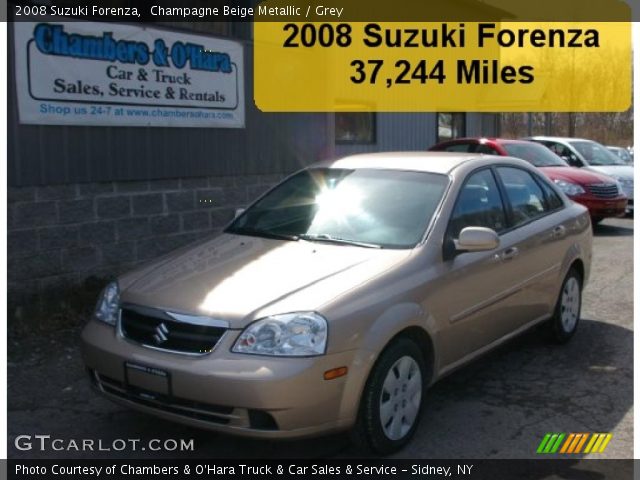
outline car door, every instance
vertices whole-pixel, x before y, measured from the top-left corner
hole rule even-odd
[[[518,268],[514,270],[507,269],[505,273],[514,290],[513,301],[508,302],[507,308],[511,309],[512,313],[506,321],[505,330],[518,328],[550,314],[557,295],[557,279],[567,248],[567,237],[568,227],[558,214],[564,207],[564,203],[542,177],[524,169],[508,166],[500,166],[495,169],[503,191],[510,220],[510,230],[502,236],[517,255],[518,261],[512,264]]]
[[[437,293],[427,300],[427,306],[441,322],[440,338],[442,367],[446,370],[465,360],[469,356],[489,345],[513,330],[515,324],[512,319],[518,306],[524,301],[522,291],[518,286],[522,278],[532,274],[525,269],[535,269],[520,253],[522,238],[510,231],[504,195],[491,168],[484,168],[470,174],[461,187],[444,238],[443,261]],[[453,242],[462,229],[471,226],[489,227],[500,235],[500,247],[494,251],[474,252],[455,252]]]

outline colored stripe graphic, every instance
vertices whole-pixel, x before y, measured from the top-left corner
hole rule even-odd
[[[549,434],[548,432],[543,438],[537,449],[537,453],[543,453],[545,446],[551,436],[550,432]]]
[[[547,443],[547,444],[543,452],[544,453],[551,453],[551,450],[559,434],[555,433],[551,435],[551,437]]]
[[[571,433],[567,438],[567,439],[563,445],[559,453],[567,453],[568,448],[571,443],[574,439],[576,435],[577,434]]]
[[[544,436],[537,449],[537,454],[553,454],[558,453],[562,454],[597,453],[603,453],[612,438],[612,433],[571,433],[570,434],[549,432]]]
[[[611,433],[607,433],[605,439],[602,443],[600,449],[598,453],[603,453],[608,445],[612,437],[612,435]]]
[[[550,453],[556,453],[561,444],[562,440],[565,438],[565,434],[564,433],[560,433],[562,434],[559,434],[555,443],[552,448],[551,447]]]
[[[565,433],[547,433],[542,440],[537,449],[537,453],[556,453],[565,437]]]
[[[588,433],[583,433],[582,436],[581,440],[579,442],[576,447],[576,453],[580,453],[589,435]]]
[[[571,444],[568,448],[567,453],[579,453],[577,447],[580,441],[582,440],[583,434],[577,433],[578,434],[574,434],[574,438]]]
[[[584,453],[603,453],[605,450],[613,435],[609,433],[594,433],[592,437],[586,447]]]

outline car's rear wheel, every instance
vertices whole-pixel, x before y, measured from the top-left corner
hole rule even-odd
[[[555,340],[560,343],[565,343],[572,337],[577,329],[580,319],[582,294],[582,277],[576,268],[571,268],[564,279],[553,317],[551,318],[552,333]]]
[[[398,450],[404,446],[414,434],[418,424],[423,403],[428,372],[422,352],[415,342],[407,338],[401,338],[396,340],[383,351],[371,372],[363,393],[358,419],[352,434],[353,441],[362,451],[387,454]]]

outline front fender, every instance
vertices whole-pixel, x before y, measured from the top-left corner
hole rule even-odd
[[[384,311],[371,325],[365,333],[354,357],[345,384],[340,409],[340,419],[356,420],[361,397],[367,381],[373,367],[379,356],[392,339],[403,331],[413,327],[421,328],[433,340],[436,334],[435,321],[418,303],[401,303],[393,306]],[[437,345],[432,340],[434,363],[437,358]]]

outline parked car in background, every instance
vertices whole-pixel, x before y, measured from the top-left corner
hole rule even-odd
[[[611,152],[618,156],[620,158],[627,164],[632,164],[633,162],[633,158],[629,150],[625,148],[613,146],[607,146],[606,148]]]
[[[381,454],[401,448],[416,431],[428,386],[446,374],[543,321],[557,342],[567,342],[579,326],[582,290],[590,274],[592,236],[587,208],[568,200],[553,183],[528,163],[514,158],[446,153],[386,153],[354,156],[313,165],[287,178],[247,208],[219,235],[184,248],[121,276],[107,286],[82,334],[83,355],[93,387],[112,400],[162,418],[217,431],[264,438],[300,437],[350,429],[357,443]]]
[[[562,159],[547,148],[536,143],[528,141],[491,138],[462,138],[441,143],[430,148],[431,151],[442,151],[480,153],[516,157],[527,161],[538,168],[562,190],[571,199],[587,207],[594,224],[608,217],[618,217],[624,215],[627,207],[627,198],[618,185],[617,181],[610,177],[597,172],[571,167]]]
[[[619,182],[623,191],[628,198],[627,212],[633,214],[634,182],[633,166],[625,164],[621,158],[612,153],[604,146],[591,140],[574,138],[535,136],[527,139],[544,145],[560,156],[572,166],[600,172],[610,176]]]

